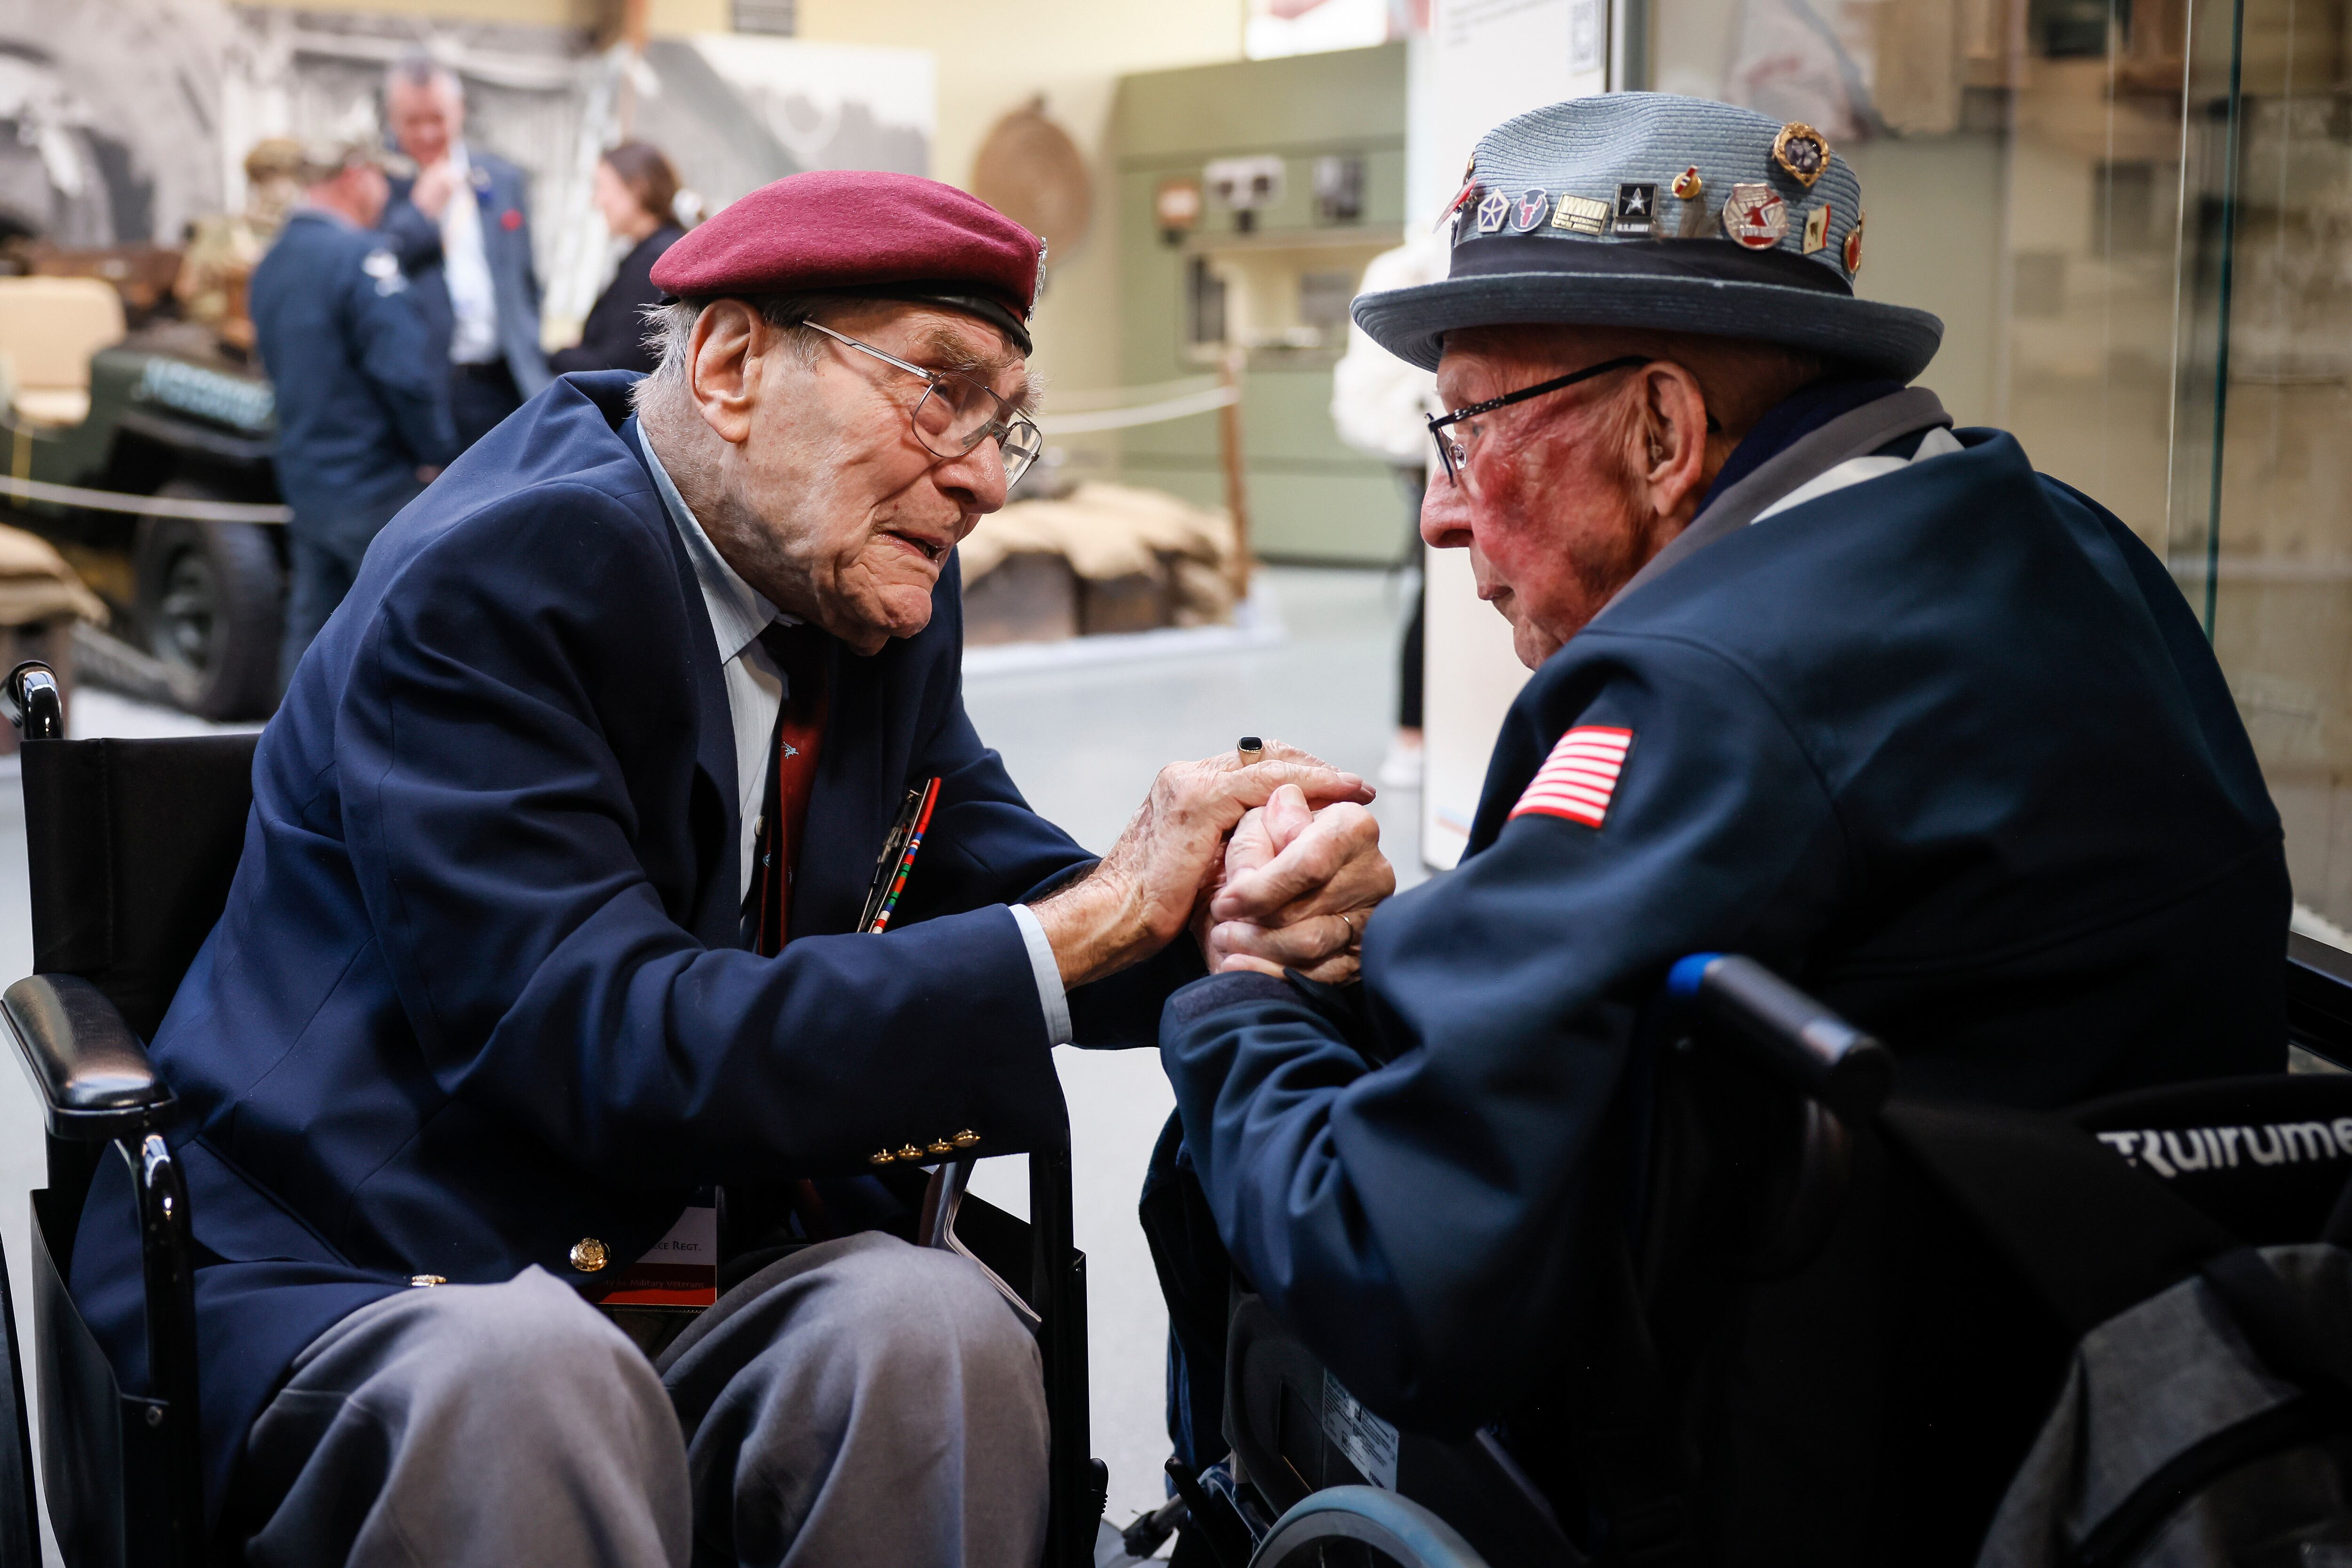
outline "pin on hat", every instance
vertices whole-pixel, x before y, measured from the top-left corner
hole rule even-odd
[[[1803,122],[1790,121],[1780,128],[1772,147],[1772,160],[1784,172],[1810,190],[1829,164],[1830,149],[1825,138],[1817,131]]]
[[[1815,130],[1728,105],[1667,94],[1618,93],[1564,101],[1505,121],[1478,143],[1479,223],[1457,225],[1444,280],[1360,296],[1352,315],[1370,337],[1412,364],[1436,369],[1450,333],[1467,329],[1544,323],[1667,331],[1777,343],[1814,353],[1853,371],[1907,382],[1926,367],[1940,342],[1943,324],[1928,312],[1856,295],[1851,276],[1860,261],[1861,181]],[[1551,217],[1532,230],[1514,226],[1519,191],[1542,193]],[[1675,209],[1658,211],[1666,195],[1677,197]]]
[[[1529,188],[1522,194],[1513,212],[1511,226],[1514,232],[1528,233],[1540,226],[1549,211],[1549,197],[1542,188]]]
[[[1762,183],[1735,183],[1721,212],[1724,231],[1740,245],[1755,251],[1776,248],[1787,229],[1787,206],[1783,198]]]
[[[1552,226],[1575,233],[1596,236],[1605,233],[1612,213],[1612,203],[1572,195],[1564,195],[1558,200]]]
[[[1630,182],[1618,184],[1612,222],[1613,233],[1625,237],[1647,237],[1654,233],[1658,186],[1654,182]]]
[[[1801,249],[1803,254],[1810,255],[1826,248],[1828,242],[1828,233],[1832,216],[1832,204],[1825,203],[1808,211],[1803,226]]]

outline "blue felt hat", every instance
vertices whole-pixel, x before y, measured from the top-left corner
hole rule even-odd
[[[1453,211],[1450,273],[1444,281],[1358,297],[1353,318],[1376,342],[1410,363],[1434,370],[1448,331],[1514,323],[1578,324],[1683,331],[1784,343],[1906,383],[1927,366],[1941,342],[1942,321],[1922,310],[1855,297],[1851,280],[1861,261],[1863,215],[1859,179],[1817,132],[1722,103],[1660,93],[1622,93],[1572,100],[1508,120],[1481,140]]]

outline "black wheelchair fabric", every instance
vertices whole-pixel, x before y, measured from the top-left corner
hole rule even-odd
[[[36,973],[77,973],[97,984],[142,1040],[152,1039],[186,969],[220,915],[242,848],[252,798],[251,773],[257,734],[236,734],[196,739],[31,742],[22,750]]]

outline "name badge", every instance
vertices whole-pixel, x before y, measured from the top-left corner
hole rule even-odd
[[[614,1289],[597,1302],[602,1307],[656,1307],[705,1309],[716,1302],[718,1272],[717,1211],[714,1205],[701,1204],[687,1208],[669,1231],[640,1258],[623,1269]]]

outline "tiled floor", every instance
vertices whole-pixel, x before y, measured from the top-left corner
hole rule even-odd
[[[1276,645],[1130,662],[973,675],[966,700],[980,734],[1000,751],[1032,804],[1092,849],[1108,847],[1164,762],[1223,751],[1242,732],[1279,737],[1371,777],[1389,738],[1401,605],[1397,580],[1376,573],[1270,569],[1265,577],[1287,635]],[[1133,1207],[1148,1152],[1171,1101],[1154,1054],[1096,1053],[1065,1049],[1058,1056],[1075,1131],[1077,1240],[1089,1255],[1094,1449],[1111,1468],[1110,1516],[1119,1523],[1160,1500],[1161,1426],[1163,1312]],[[41,1180],[37,1111],[20,1072],[0,1067],[0,1232],[16,1293],[21,1342],[29,1345],[32,1321],[26,1296],[26,1191]],[[0,984],[27,972],[30,962],[21,799],[13,762],[0,765]],[[178,716],[93,692],[79,704],[74,727],[81,734],[170,734],[203,727]],[[1406,792],[1376,805],[1402,881],[1418,880],[1415,800]],[[1009,1160],[982,1165],[975,1190],[1017,1211],[1024,1206],[1025,1177]]]

